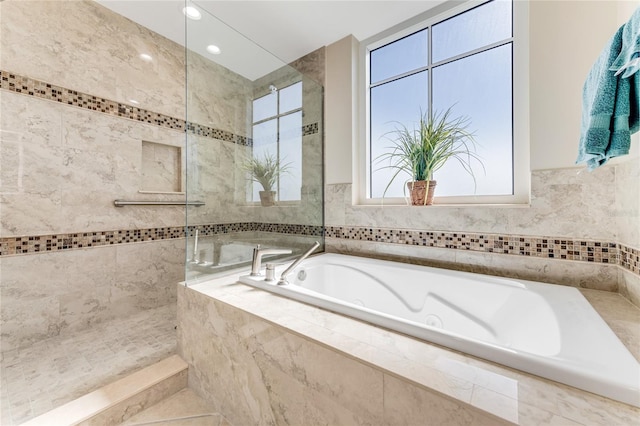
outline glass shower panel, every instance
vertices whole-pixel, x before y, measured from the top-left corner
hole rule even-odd
[[[286,171],[281,177],[278,184],[281,201],[301,201],[302,167],[302,113],[298,111],[282,117],[280,121],[279,155],[283,164],[286,166]]]
[[[322,234],[323,224],[323,87],[316,77],[302,74],[232,29],[198,4],[189,4],[201,11],[202,19],[195,21],[186,19],[186,108],[187,126],[186,149],[186,190],[188,200],[203,200],[205,206],[187,206],[186,280],[189,284],[231,270],[248,273],[254,246],[292,249],[292,255],[267,256],[266,261],[286,262],[305,251],[317,240],[324,246]],[[306,70],[315,66],[320,70],[324,65],[304,57],[293,63],[302,63]],[[269,195],[261,183],[271,175],[273,197]],[[221,53],[213,54],[205,47],[214,43]],[[271,166],[279,164],[283,170],[278,174]]]

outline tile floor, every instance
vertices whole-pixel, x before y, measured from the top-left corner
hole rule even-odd
[[[135,426],[152,425],[159,426],[163,425],[180,426],[231,426],[231,424],[221,415],[213,410],[206,402],[190,389],[186,388],[132,417],[123,424],[123,426]]]
[[[136,315],[94,325],[91,329],[67,336],[59,336],[42,341],[30,346],[4,353],[0,365],[0,424],[6,426],[19,424],[142,368],[174,354],[176,350],[176,308],[176,304],[144,311]]]

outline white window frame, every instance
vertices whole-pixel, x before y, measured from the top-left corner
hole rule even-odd
[[[437,189],[434,198],[434,205],[497,205],[530,204],[529,87],[529,41],[528,2],[512,0],[513,13],[512,102],[513,108],[513,195],[438,196]],[[357,169],[354,176],[356,184],[354,189],[357,205],[407,205],[407,200],[403,197],[369,198],[370,190],[369,174],[371,165],[369,161],[370,151],[370,127],[369,118],[370,98],[368,89],[370,66],[370,52],[376,49],[485,3],[488,0],[470,0],[462,3],[449,1],[435,8],[363,41],[360,45],[359,66],[359,123],[360,137],[354,152],[357,159],[354,163]]]

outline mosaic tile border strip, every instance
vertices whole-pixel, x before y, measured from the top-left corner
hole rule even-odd
[[[0,256],[6,256],[41,253],[100,246],[182,238],[195,235],[196,228],[201,236],[211,236],[239,232],[256,231],[335,238],[441,248],[566,260],[571,260],[618,265],[640,276],[640,250],[613,242],[549,237],[506,235],[479,233],[448,232],[357,227],[327,227],[307,225],[249,222],[235,223],[195,225],[187,227],[165,227],[125,230],[12,237],[0,238]]]
[[[154,228],[76,233],[70,233],[0,238],[0,257],[27,254],[32,254],[111,245],[183,238],[187,235],[185,227],[159,227]],[[192,226],[188,227],[189,236],[195,235],[195,229],[199,230],[199,236],[211,236],[236,232],[259,231],[301,235],[322,236],[323,230],[321,226],[248,222],[240,223],[212,224]]]
[[[302,136],[306,136],[315,134],[319,132],[319,126],[318,121],[314,123],[308,124],[303,126],[302,129]]]
[[[571,260],[619,265],[638,273],[638,250],[627,248],[636,254],[635,261],[633,255],[627,255],[624,260],[629,266],[620,263],[622,246],[614,242],[609,242],[551,237],[487,234],[483,233],[449,232],[353,227],[326,227],[325,236],[334,238],[442,248],[524,256],[554,259]]]
[[[635,274],[640,275],[640,250],[623,245],[619,243],[619,265],[623,268],[628,270]]]
[[[186,128],[188,133],[209,138],[211,138],[246,146],[253,146],[253,140],[247,137],[234,134],[230,132],[205,126],[196,123],[186,122]]]
[[[125,118],[170,129],[189,133],[201,136],[225,141],[245,146],[253,146],[252,138],[235,134],[224,130],[213,128],[190,122],[177,118],[129,105],[55,85],[6,71],[0,69],[0,89],[61,103],[106,114]],[[307,136],[318,132],[318,122],[302,126],[302,135]]]

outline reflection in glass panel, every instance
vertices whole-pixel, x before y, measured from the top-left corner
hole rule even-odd
[[[483,162],[487,174],[477,163],[474,169],[477,185],[476,190],[472,179],[456,161],[449,161],[434,177],[438,182],[437,196],[476,195],[498,195],[513,194],[512,175],[512,85],[511,62],[512,53],[511,44],[496,48],[437,67],[433,69],[433,106],[436,111],[443,111],[453,106],[452,117],[467,116],[471,119],[468,130],[473,132],[479,147],[477,151]]]
[[[262,159],[269,155],[277,159],[277,119],[273,119],[253,126],[253,158]],[[253,182],[252,187],[252,193],[248,197],[248,201],[255,201],[259,200],[259,191],[263,190],[260,184]]]
[[[279,113],[282,114],[302,107],[302,82],[300,82],[284,88],[279,91]]]
[[[511,1],[499,0],[494,0],[435,25],[432,29],[432,62],[436,63],[445,59],[512,37],[512,6]]]
[[[393,169],[383,168],[388,165],[388,161],[384,162],[378,160],[379,155],[389,151],[392,142],[388,139],[393,137],[392,132],[401,123],[411,129],[419,120],[421,111],[427,111],[428,93],[428,72],[424,71],[419,73],[375,87],[371,89],[371,133],[370,137],[371,143],[371,196],[377,198],[383,196],[386,187],[394,173]],[[409,176],[405,179],[399,176],[388,189],[385,195],[387,197],[404,197],[403,183]]]
[[[427,39],[428,35],[427,30],[423,30],[377,49],[373,50],[370,54],[370,69],[371,67],[370,83],[373,84],[391,77],[427,66],[427,50],[428,46]]]
[[[302,112],[297,112],[281,117],[280,122],[280,138],[279,147],[281,164],[286,164],[288,171],[280,176],[278,196],[280,201],[292,201],[301,199],[301,182],[302,160]]]
[[[288,262],[288,258],[302,254],[317,240],[322,241],[323,211],[322,201],[323,185],[323,87],[262,49],[202,9],[201,21],[186,20],[186,120],[194,125],[186,131],[187,141],[185,173],[187,200],[203,200],[205,206],[187,206],[186,277],[189,284],[238,267],[245,273],[249,273],[253,248],[258,244],[265,248],[291,249],[292,255],[266,255],[263,262]],[[286,161],[293,162],[295,167],[289,181],[283,181],[273,187],[285,199],[298,199],[292,202],[260,200],[261,184],[249,181],[248,159],[278,158],[281,149]],[[311,76],[324,73],[324,62],[314,56],[299,59]],[[222,55],[199,54],[203,40],[216,41],[223,51]],[[308,126],[305,136],[301,136],[301,108],[304,107],[304,124]],[[270,232],[262,231],[259,223],[269,224]],[[226,42],[232,42],[237,48],[225,48]],[[200,126],[209,127],[212,131],[201,132]],[[284,133],[278,142],[280,127]],[[281,111],[277,111],[280,97]],[[288,129],[295,129],[297,133],[290,133]]]
[[[262,120],[277,115],[277,94],[273,93],[274,94],[270,94],[254,100],[253,103],[253,122],[257,122]]]

